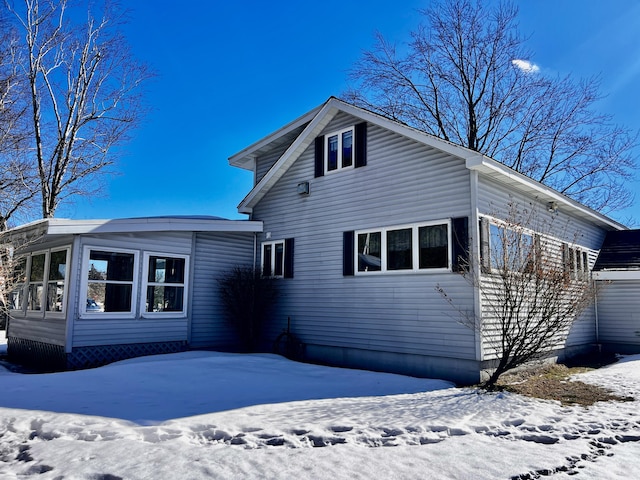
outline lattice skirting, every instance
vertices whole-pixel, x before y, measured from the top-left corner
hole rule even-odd
[[[7,343],[7,351],[10,361],[44,371],[57,371],[88,368],[100,366],[116,361],[141,356],[181,352],[187,350],[187,341],[180,341],[145,343],[80,347],[73,349],[71,353],[64,353],[64,347],[31,340],[9,337]]]
[[[80,369],[100,366],[120,360],[142,356],[182,352],[187,349],[187,345],[186,341],[174,341],[172,342],[163,342],[113,345],[82,347],[73,348],[72,352],[67,355],[67,369]]]

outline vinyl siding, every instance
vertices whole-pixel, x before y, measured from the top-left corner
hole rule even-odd
[[[368,162],[364,167],[329,173],[314,179],[314,145],[307,149],[254,209],[253,219],[264,221],[264,234],[259,235],[259,242],[265,241],[267,232],[275,240],[294,237],[295,241],[294,279],[281,279],[281,292],[277,310],[269,325],[264,348],[270,348],[270,342],[286,327],[287,317],[291,318],[292,329],[311,350],[319,346],[338,347],[354,354],[360,350],[458,358],[475,360],[475,337],[473,331],[461,325],[452,310],[434,289],[438,284],[456,299],[462,309],[473,310],[473,290],[461,275],[453,273],[400,273],[342,276],[343,231],[403,225],[471,215],[469,173],[463,161],[376,126],[368,124]],[[340,112],[325,129],[325,134],[360,122]],[[297,183],[310,181],[310,195],[296,194]],[[394,365],[385,365],[384,369],[395,370]]]
[[[190,346],[195,347],[204,347],[226,349],[234,349],[238,344],[238,339],[232,327],[225,318],[218,296],[218,287],[217,280],[223,273],[239,265],[253,265],[254,234],[246,233],[196,233],[193,276],[191,330]]]
[[[188,333],[188,318],[144,318],[139,315],[140,303],[144,301],[142,290],[143,252],[156,252],[172,254],[192,255],[192,234],[188,232],[154,232],[146,234],[104,234],[97,236],[88,235],[82,236],[79,244],[78,259],[74,267],[74,277],[76,281],[75,296],[73,306],[73,314],[70,318],[72,347],[171,341],[187,341]],[[133,298],[136,303],[135,318],[127,319],[108,318],[108,313],[99,318],[80,318],[77,309],[80,302],[86,300],[79,298],[80,292],[82,260],[81,259],[84,246],[133,250],[138,252],[138,281],[134,288]],[[188,309],[186,315],[191,315]]]
[[[640,280],[615,280],[610,282],[599,282],[599,288],[597,301],[599,329],[599,343],[625,347],[619,351],[640,353]]]

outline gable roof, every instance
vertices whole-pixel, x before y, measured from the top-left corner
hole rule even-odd
[[[556,202],[569,212],[609,230],[618,230],[627,229],[624,225],[570,198],[543,184],[521,174],[497,161],[466,148],[441,139],[435,136],[340,100],[331,96],[324,104],[316,108],[282,128],[229,158],[230,165],[250,169],[254,168],[257,155],[271,146],[289,141],[290,145],[277,161],[247,195],[238,206],[239,213],[251,213],[253,208],[267,193],[339,112],[343,112],[367,122],[399,134],[423,144],[464,160],[467,168],[478,172],[508,186],[512,189],[529,195],[533,194],[543,202]]]

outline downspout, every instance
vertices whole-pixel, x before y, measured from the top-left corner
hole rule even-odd
[[[481,271],[479,263],[480,262],[479,219],[479,175],[477,171],[469,170],[471,214],[469,225],[469,232],[471,237],[469,246],[470,254],[470,264],[473,271],[472,274],[478,276],[473,282],[474,314],[475,320],[478,324],[475,331],[475,350],[476,360],[480,363],[484,360],[484,356],[482,336],[482,323],[483,319],[482,310],[482,301],[479,288]]]

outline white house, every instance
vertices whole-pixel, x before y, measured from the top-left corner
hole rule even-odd
[[[480,293],[459,273],[466,262],[486,262],[492,232],[508,215],[508,203],[517,202],[531,206],[564,228],[545,233],[544,245],[555,255],[571,258],[571,267],[585,273],[592,269],[606,235],[627,227],[485,156],[331,97],[322,105],[229,158],[230,165],[254,172],[254,186],[237,208],[249,217],[249,221],[225,221],[217,219],[156,219],[116,220],[96,224],[51,219],[21,228],[44,228],[43,244],[30,246],[26,262],[27,279],[16,302],[9,332],[9,353],[27,357],[50,347],[71,366],[82,366],[82,359],[96,355],[109,360],[132,348],[137,352],[172,351],[183,348],[233,348],[234,339],[220,313],[213,277],[233,264],[254,264],[278,280],[280,293],[271,321],[264,327],[262,348],[267,351],[290,319],[293,331],[305,345],[306,360],[329,364],[386,371],[474,383],[495,360],[495,354],[478,331],[465,327],[435,289],[440,285],[467,311],[488,326],[493,320],[483,309]],[[556,354],[591,350],[597,341],[597,318],[593,307],[576,322]],[[101,287],[106,290],[95,311],[90,296]],[[155,287],[165,287],[163,302],[150,301]],[[176,279],[162,270],[171,264],[181,272]],[[184,290],[182,304],[167,294]],[[30,277],[34,265],[39,265],[36,276]],[[154,305],[165,302],[170,308]]]

